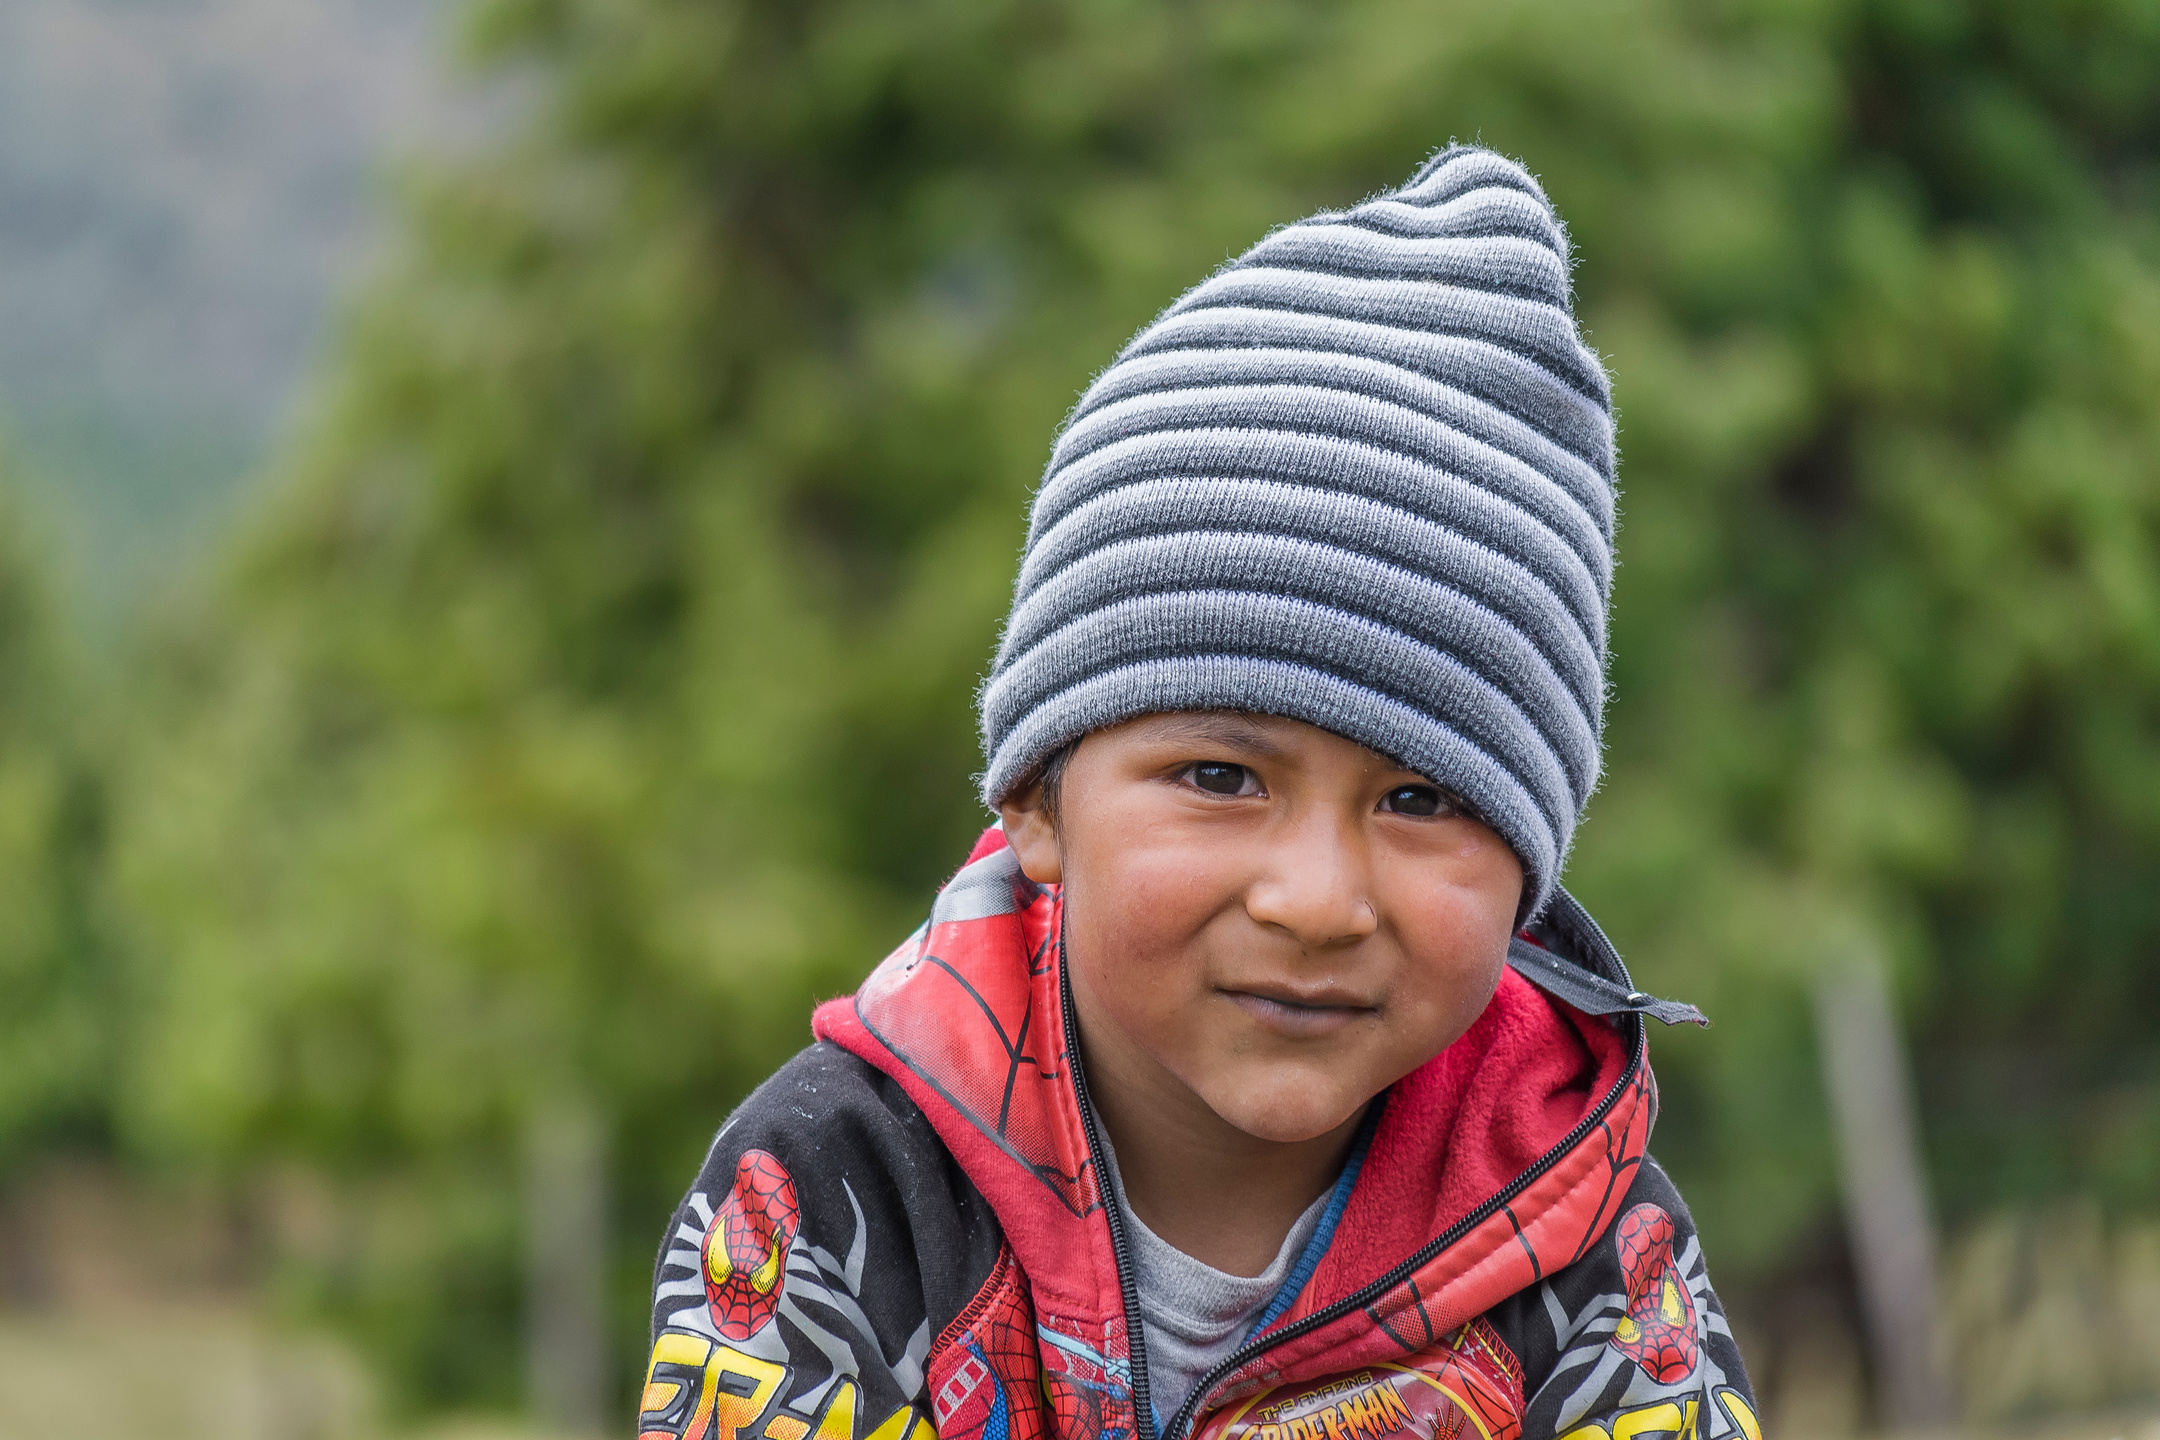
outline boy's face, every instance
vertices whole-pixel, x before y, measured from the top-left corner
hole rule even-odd
[[[1151,715],[1088,735],[1076,748],[1061,780],[1054,828],[1035,791],[1015,795],[1003,809],[1006,832],[1031,879],[1064,885],[1072,994],[1091,1060],[1171,1105],[1197,1099],[1223,1121],[1259,1140],[1308,1141],[1346,1124],[1372,1097],[1455,1041],[1483,1010],[1495,988],[1524,885],[1521,867],[1509,846],[1425,779],[1354,743],[1299,721],[1216,712]]]

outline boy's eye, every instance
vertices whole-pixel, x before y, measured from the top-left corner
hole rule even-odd
[[[1410,785],[1396,788],[1383,796],[1380,808],[1385,811],[1417,817],[1429,817],[1439,814],[1448,808],[1445,798],[1435,786]]]
[[[1200,762],[1188,768],[1187,777],[1199,788],[1219,795],[1238,795],[1258,792],[1258,787],[1251,772],[1245,766],[1224,762]]]

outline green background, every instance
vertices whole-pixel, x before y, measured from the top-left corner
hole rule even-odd
[[[1806,987],[1826,967],[1874,957],[1890,966],[1908,1025],[1935,1206],[1947,1228],[2076,1195],[2111,1215],[2150,1215],[2160,1180],[2160,103],[2160,7],[2130,0],[1677,0],[1276,3],[1272,0],[481,0],[464,25],[470,64],[531,86],[531,110],[481,157],[415,168],[399,186],[396,256],[343,319],[314,419],[282,447],[238,535],[105,666],[84,662],[30,528],[14,522],[0,588],[0,1165],[81,1146],[245,1196],[271,1171],[318,1175],[338,1203],[327,1231],[263,1242],[272,1293],[352,1328],[413,1405],[515,1402],[520,1388],[519,1146],[531,1113],[569,1097],[608,1116],[620,1377],[640,1371],[649,1262],[663,1222],[732,1102],[804,1041],[810,1000],[846,991],[918,918],[979,827],[972,701],[1009,594],[1029,496],[1062,413],[1135,328],[1273,225],[1395,185],[1450,137],[1492,144],[1537,172],[1573,231],[1580,318],[1615,377],[1623,482],[1606,780],[1566,874],[1650,989],[1701,1004],[1716,1028],[1653,1038],[1665,1105],[1655,1145],[1694,1206],[1722,1290],[1763,1312],[1838,1257],[1836,1183]]]

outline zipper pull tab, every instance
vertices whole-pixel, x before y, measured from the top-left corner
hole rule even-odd
[[[1684,1002],[1657,998],[1641,991],[1626,988],[1567,961],[1519,935],[1511,939],[1507,963],[1532,984],[1586,1014],[1601,1016],[1628,1013],[1647,1015],[1667,1025],[1688,1023],[1706,1027],[1711,1023],[1699,1009]]]

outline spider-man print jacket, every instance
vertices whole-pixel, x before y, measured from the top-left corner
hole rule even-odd
[[[753,1094],[723,1126],[659,1253],[640,1440],[1506,1440],[1760,1440],[1752,1394],[1684,1203],[1645,1148],[1656,1105],[1643,1017],[1694,1018],[1692,1010],[1636,993],[1605,937],[1564,891],[1516,943],[1491,1004],[1463,1038],[1389,1091],[1358,1169],[1259,1327],[1171,1414],[1150,1405],[1143,1340],[1117,1208],[1104,1205],[1100,1144],[1078,1069],[1058,941],[1060,894],[1029,882],[994,828],[940,896],[929,922],[877,968],[857,995],[818,1008],[813,1043]]]

